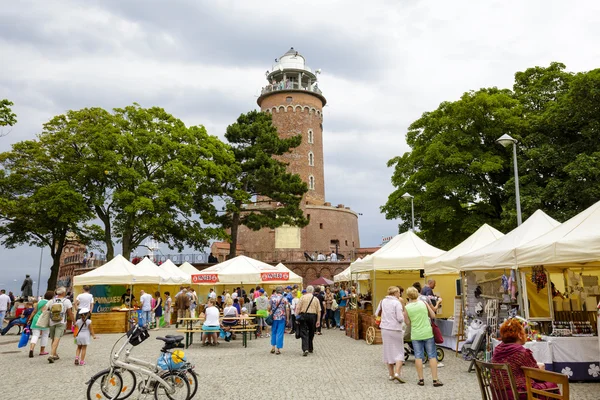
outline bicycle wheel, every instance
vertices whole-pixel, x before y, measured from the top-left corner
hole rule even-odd
[[[440,362],[444,359],[445,355],[443,348],[437,347],[436,351],[437,361]]]
[[[87,395],[87,400],[101,400],[106,399],[115,400],[119,398],[123,385],[122,379],[120,373],[108,369],[103,371],[102,371],[91,378],[88,384]]]
[[[120,373],[122,381],[122,387],[121,392],[117,399],[118,400],[124,400],[128,398],[135,392],[137,385],[137,378],[134,372],[123,368],[119,368],[118,371]]]
[[[186,400],[190,399],[190,386],[188,380],[184,374],[173,371],[160,376],[162,379],[168,383],[170,387],[166,387],[160,382],[156,382],[154,393],[155,400],[161,400],[165,399],[174,400]]]
[[[191,369],[189,369],[185,371],[186,375],[186,377],[190,386],[190,399],[193,399],[196,394],[198,387],[198,379],[197,374]]]

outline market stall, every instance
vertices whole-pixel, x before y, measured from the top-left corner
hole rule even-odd
[[[406,289],[414,283],[422,281],[421,274],[425,263],[441,255],[445,252],[428,244],[410,230],[396,236],[384,246],[374,253],[360,261],[351,264],[351,275],[358,274],[369,274],[372,288],[372,296],[373,312],[375,311],[380,300],[387,295],[388,286],[401,286]],[[347,332],[347,335],[362,339],[360,328],[362,324],[359,310],[346,312],[348,320],[355,321],[356,331]],[[365,332],[365,336],[377,340],[377,331],[374,327],[374,318],[363,316],[364,325],[371,324]]]
[[[159,268],[163,270],[170,276],[172,280],[177,282],[179,284],[191,284],[191,274],[186,272],[182,269],[178,268],[169,258],[166,261],[159,265]],[[194,270],[194,273],[198,271],[190,264],[189,264]]]
[[[185,274],[191,276],[192,274],[196,274],[200,271],[198,269],[188,262],[186,261],[178,267],[179,270]]]
[[[121,296],[129,289],[135,288],[141,290],[145,290],[150,293],[156,290],[161,281],[161,277],[154,271],[142,268],[138,268],[122,256],[118,255],[109,262],[87,273],[74,277],[74,290],[75,294],[81,293],[83,285],[91,286],[91,293],[94,297],[95,302],[93,312],[94,329],[96,333],[122,333],[127,331],[128,326],[127,322],[131,309],[122,307],[122,301]]]
[[[302,278],[290,270],[282,264],[276,267],[258,260],[257,260],[242,255],[215,265],[191,275],[192,283],[198,285],[212,287],[215,291],[227,289],[232,290],[239,286],[249,285],[274,286],[288,284],[302,284]]]
[[[544,310],[548,309],[553,321],[551,334],[559,337],[553,337],[553,358],[555,371],[567,371],[572,380],[600,380],[600,336],[598,336],[598,306],[600,299],[599,281],[600,273],[600,201],[546,234],[516,249],[519,268],[524,271],[534,271],[547,277],[545,288],[549,300],[544,305]],[[536,298],[535,294],[531,294],[527,291],[528,298]]]

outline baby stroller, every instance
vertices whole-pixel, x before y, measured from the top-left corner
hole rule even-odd
[[[404,345],[405,355],[404,357],[406,362],[408,360],[409,356],[414,356],[414,349],[412,343],[413,342],[409,340],[405,340]],[[441,362],[444,358],[445,354],[443,349],[440,347],[436,345],[436,358],[438,362]],[[426,351],[424,353],[423,363],[427,363],[428,361],[428,355]]]

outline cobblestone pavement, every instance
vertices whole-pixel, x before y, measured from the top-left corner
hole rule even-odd
[[[200,387],[197,400],[208,396],[221,399],[254,397],[262,393],[261,399],[292,399],[321,396],[325,398],[361,399],[407,398],[412,395],[433,399],[480,399],[480,393],[475,373],[467,373],[468,363],[456,357],[451,350],[446,349],[445,367],[439,369],[439,377],[444,383],[443,387],[433,388],[429,368],[425,369],[426,387],[416,386],[417,377],[412,356],[404,367],[405,384],[387,381],[387,368],[382,364],[382,347],[347,338],[338,330],[323,330],[323,336],[315,336],[315,352],[307,357],[301,357],[300,341],[287,334],[282,355],[270,354],[270,339],[251,340],[245,349],[240,339],[214,347],[200,347],[197,343],[185,351],[186,355],[195,365],[200,377]],[[60,360],[50,365],[45,357],[39,357],[37,348],[34,359],[29,359],[27,349],[17,349],[18,337],[14,335],[0,336],[0,376],[2,399],[27,399],[34,400],[62,398],[85,399],[86,381],[96,372],[108,366],[111,347],[120,335],[103,334],[88,347],[87,366],[73,366],[75,350],[72,335],[65,335],[59,349]],[[132,351],[133,357],[154,361],[158,356],[161,342],[154,340],[156,336],[176,333],[174,328],[151,332],[151,337]],[[600,383],[572,383],[571,399],[599,399]]]

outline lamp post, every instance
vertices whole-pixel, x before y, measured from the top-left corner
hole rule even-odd
[[[414,216],[414,196],[410,195],[407,191],[406,193],[402,195],[402,199],[403,198],[407,200],[410,199],[411,203],[411,212],[412,222],[411,227],[412,225],[412,229],[413,233],[415,229]]]
[[[40,292],[41,278],[41,274],[43,255],[43,247],[41,248],[40,259],[39,268],[38,272],[37,287],[37,292],[36,296],[39,300]]]
[[[507,147],[512,144],[513,146],[514,175],[515,179],[515,194],[516,198],[517,220],[518,225],[519,227],[522,223],[521,208],[520,201],[519,180],[517,160],[517,149],[516,145],[518,141],[507,134],[504,134],[499,138],[495,141],[497,142],[505,147]]]

